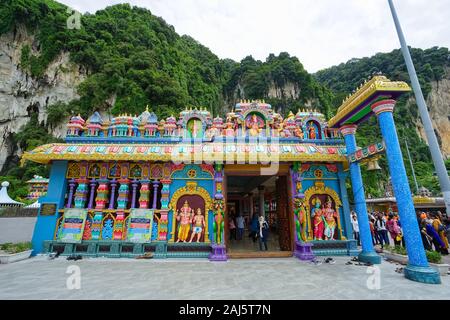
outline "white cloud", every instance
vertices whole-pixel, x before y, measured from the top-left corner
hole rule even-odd
[[[133,0],[129,1],[111,0],[58,0],[82,12],[94,12],[109,5],[125,2],[150,9],[152,13],[163,18],[181,34],[188,34],[209,48],[221,58],[229,58],[239,61],[249,54],[262,61],[271,53],[287,52],[298,57],[308,71],[314,72],[320,69],[344,62],[354,57],[370,56],[378,52],[387,52],[399,47],[398,41],[387,0],[224,0]],[[450,0],[394,0],[409,46],[427,48],[434,46],[450,46]]]

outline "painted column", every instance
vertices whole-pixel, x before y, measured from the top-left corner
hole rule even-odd
[[[157,209],[157,198],[158,194],[159,182],[160,181],[156,180],[153,183],[154,194],[153,197],[153,203],[152,207],[153,209]]]
[[[132,185],[131,183],[132,189],[132,195],[131,204],[130,208],[136,208],[136,198],[137,192],[138,182],[137,180],[133,180]]]
[[[227,261],[226,249],[223,238],[224,234],[224,197],[222,192],[223,188],[223,164],[215,164],[214,187],[214,215],[213,232],[212,251],[209,257],[209,261]]]
[[[429,267],[422,241],[416,215],[411,193],[395,126],[393,115],[393,111],[395,104],[395,100],[384,100],[374,103],[372,107],[373,112],[377,115],[379,124],[386,148],[386,152],[387,156],[394,194],[396,198],[398,210],[405,240],[409,263],[404,272],[406,278],[420,282],[437,284],[441,283],[440,275],[437,271]]]
[[[99,180],[99,185],[97,189],[97,196],[95,200],[95,209],[105,209],[108,201],[108,191],[109,191],[107,182],[109,181],[105,180]]]
[[[69,188],[68,201],[66,207],[67,208],[71,208],[72,206],[72,205],[74,194],[76,183],[74,179],[71,179],[69,183]]]
[[[381,258],[374,250],[370,228],[367,209],[366,205],[365,194],[361,173],[359,162],[354,162],[350,164],[350,172],[355,205],[360,232],[360,236],[362,248],[362,252],[358,256],[359,260],[363,262],[367,262],[375,264],[381,264]],[[353,153],[357,150],[355,135],[357,127],[356,125],[344,125],[340,130],[344,137],[347,151],[347,155]]]
[[[293,203],[296,228],[296,234],[294,256],[303,261],[311,261],[316,257],[312,251],[313,243],[307,241],[308,237],[307,232],[309,223],[304,205],[304,197],[302,182],[303,180],[301,167],[301,163],[295,162],[290,170],[291,188],[294,200]]]
[[[94,199],[97,183],[95,179],[95,178],[91,180],[90,187],[90,193],[89,198],[88,209],[92,209],[94,204]]]
[[[88,182],[90,182],[86,179],[78,179],[77,181],[78,185],[76,189],[75,196],[75,208],[85,208],[86,202],[87,202],[88,186]]]
[[[171,180],[169,179],[164,179],[160,181],[162,183],[161,198],[161,208],[160,212],[159,231],[158,240],[166,241],[167,240],[168,230],[168,223],[169,223],[168,219],[169,207],[168,209],[169,201],[170,188]]]
[[[122,240],[124,225],[125,214],[124,210],[127,209],[128,200],[129,196],[129,181],[130,180],[126,179],[119,180],[120,185],[118,193],[118,197],[117,201],[118,203],[116,217],[116,221],[114,227],[113,240]]]
[[[44,241],[49,240],[53,240],[56,224],[59,216],[58,214],[58,210],[64,207],[65,195],[67,188],[67,184],[66,173],[68,165],[68,161],[52,161],[48,191],[45,197],[41,198],[41,204],[45,204],[48,203],[56,205],[56,211],[54,215],[50,216],[42,216],[40,209],[34,229],[32,240],[33,253],[31,254],[35,255],[42,252],[44,247]]]
[[[115,179],[110,182],[111,188],[111,192],[109,205],[108,209],[113,210],[115,205],[115,194],[117,185],[117,181]]]
[[[352,256],[354,255],[358,255],[359,251],[358,249],[357,242],[354,238],[353,231],[351,223],[351,213],[347,191],[346,184],[346,180],[348,176],[348,173],[343,171],[343,167],[340,163],[338,167],[338,172],[339,186],[342,204],[344,225],[345,231],[345,235],[348,241],[348,247],[347,245],[348,254]]]
[[[141,209],[145,209],[149,208],[149,196],[150,192],[149,187],[149,181],[147,180],[142,180],[141,183],[140,193],[139,202],[139,206]]]

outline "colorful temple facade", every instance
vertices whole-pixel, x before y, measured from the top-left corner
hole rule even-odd
[[[190,109],[182,111],[179,116],[161,119],[147,110],[140,115],[121,115],[108,121],[96,112],[88,120],[76,115],[70,119],[65,143],[47,144],[23,155],[23,159],[51,165],[50,181],[47,195],[41,199],[41,206],[33,237],[34,253],[61,251],[63,255],[78,254],[88,256],[133,257],[152,251],[154,258],[187,257],[204,257],[214,261],[226,261],[232,252],[227,220],[231,217],[230,199],[237,196],[229,182],[237,183],[246,194],[240,197],[241,213],[267,215],[263,191],[256,197],[252,190],[263,190],[271,177],[276,179],[270,207],[276,220],[279,252],[307,261],[318,255],[359,255],[361,260],[379,264],[380,259],[367,239],[369,233],[363,185],[358,162],[353,153],[358,151],[354,139],[356,124],[383,109],[387,109],[401,93],[410,90],[406,83],[390,81],[384,77],[375,77],[345,101],[335,117],[327,121],[323,115],[313,110],[302,110],[283,117],[263,101],[240,101],[225,118],[215,118],[205,109]],[[352,233],[346,183],[348,176],[351,180],[363,242],[362,251],[358,249]],[[421,255],[415,259],[411,279],[431,283],[437,276],[427,269]],[[404,227],[408,229],[408,219],[401,216]],[[397,196],[399,209],[402,205],[400,199],[408,195]],[[385,142],[388,157],[391,145]],[[398,182],[393,175],[394,192]]]
[[[45,196],[47,192],[49,181],[50,180],[41,176],[35,175],[34,177],[26,182],[28,184],[29,188],[29,193],[27,197],[27,199],[33,200],[37,200],[41,197]]]

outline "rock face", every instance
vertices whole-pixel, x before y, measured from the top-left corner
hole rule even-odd
[[[447,76],[439,82],[431,82],[432,90],[428,96],[427,100],[427,104],[434,129],[444,157],[446,158],[450,158],[450,70],[447,70]],[[420,135],[425,141],[427,141],[424,129],[419,118],[416,124]]]
[[[86,78],[86,72],[82,69],[70,62],[68,53],[61,53],[48,67],[43,77],[35,80],[20,68],[20,63],[22,47],[27,44],[31,47],[35,55],[37,44],[33,35],[28,33],[26,28],[19,26],[12,32],[0,36],[0,172],[7,162],[22,151],[12,142],[12,134],[18,132],[30,119],[31,113],[38,113],[38,120],[45,123],[47,118],[46,113],[47,107],[57,102],[68,102],[79,97],[76,91],[77,86]],[[64,130],[57,130],[61,132],[53,132],[61,137],[65,134]]]

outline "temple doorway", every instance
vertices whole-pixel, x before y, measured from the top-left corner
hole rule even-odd
[[[225,239],[227,247],[227,252],[230,258],[273,257],[287,257],[292,255],[293,239],[291,224],[290,209],[291,189],[288,183],[288,175],[284,174],[268,176],[252,174],[246,170],[242,172],[234,171],[225,174],[226,190]],[[252,219],[257,219],[260,215],[264,216],[269,225],[269,233],[266,251],[263,244],[261,251],[259,238],[253,236],[260,223]],[[241,224],[244,220],[244,231],[240,230]]]

